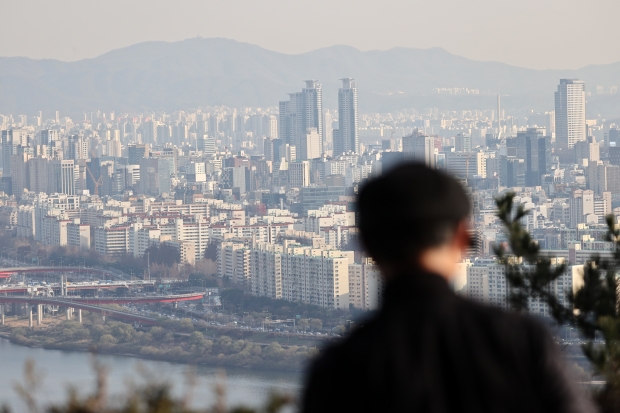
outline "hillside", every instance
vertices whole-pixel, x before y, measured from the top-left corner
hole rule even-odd
[[[246,106],[273,106],[286,97],[286,93],[301,90],[304,79],[318,79],[323,83],[325,106],[335,108],[340,77],[355,77],[358,81],[360,108],[364,111],[384,111],[406,107],[423,108],[429,106],[457,109],[495,107],[495,94],[502,93],[504,108],[548,110],[553,108],[553,93],[560,77],[580,77],[592,86],[620,85],[620,63],[590,66],[577,70],[533,70],[495,62],[474,61],[450,53],[440,48],[422,49],[396,48],[384,51],[362,51],[346,46],[335,46],[295,55],[282,54],[253,45],[220,38],[208,39],[196,38],[173,43],[161,42],[147,42],[112,51],[92,59],[70,62],[12,57],[0,57],[0,113],[18,113],[33,114],[40,110],[60,110],[64,113],[75,114],[91,110],[141,111],[146,110],[172,110],[211,105]],[[619,114],[620,95],[604,95],[591,97],[589,111],[610,116]],[[446,87],[479,89],[483,95],[438,95],[432,89]]]

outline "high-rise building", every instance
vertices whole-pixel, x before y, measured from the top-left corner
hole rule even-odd
[[[303,109],[305,113],[302,116],[302,128],[299,132],[300,138],[304,136],[310,128],[315,128],[321,138],[320,145],[320,150],[321,154],[323,151],[322,147],[324,136],[323,105],[322,85],[315,80],[306,80],[306,88],[302,89],[303,99]]]
[[[296,162],[291,162],[289,165],[289,182],[291,187],[299,188],[306,187],[310,185],[310,161],[298,161]]]
[[[174,160],[167,158],[142,158],[139,163],[140,165],[140,193],[145,195],[158,196],[164,193],[170,193],[172,183],[171,178],[174,172]]]
[[[486,177],[486,169],[485,154],[482,152],[448,152],[446,155],[446,167],[449,172],[458,177],[463,178],[470,178],[475,176]]]
[[[584,190],[578,189],[573,191],[569,199],[570,219],[570,228],[576,228],[578,224],[587,222],[588,215],[594,215],[594,192],[591,190]]]
[[[121,142],[113,139],[112,139],[105,141],[106,145],[106,155],[111,157],[120,158],[122,155],[122,151]]]
[[[428,167],[435,168],[435,157],[434,138],[429,136],[420,135],[416,133],[410,135],[402,138],[403,150],[403,156],[405,160],[414,160],[425,163]]]
[[[51,160],[49,163],[49,191],[52,193],[56,193],[70,195],[75,195],[75,181],[74,160]]]
[[[40,144],[42,145],[46,145],[50,146],[55,142],[60,140],[59,130],[51,130],[47,129],[45,130],[41,130],[40,133]]]
[[[278,130],[278,138],[284,143],[295,145],[296,143],[297,117],[297,112],[296,107],[298,100],[301,100],[298,93],[289,94],[289,101],[279,101]]]
[[[90,157],[89,150],[89,143],[88,139],[81,135],[72,135],[68,137],[66,143],[65,154],[64,158],[67,159],[77,160],[82,159],[87,159]]]
[[[306,136],[308,129],[315,128],[321,138],[320,143],[320,152],[323,153],[324,128],[322,101],[322,85],[315,80],[306,80],[306,87],[300,92],[289,94],[289,101],[280,101],[279,106],[278,128],[277,126],[278,137],[288,144],[294,146],[299,149],[302,139]]]
[[[206,177],[205,162],[191,162],[187,167],[186,178],[188,182],[206,182]]]
[[[170,142],[172,142],[172,127],[169,125],[158,125],[157,128],[157,135],[156,133],[158,143],[163,144]]]
[[[7,130],[2,130],[2,150],[3,172],[3,177],[11,177],[11,164],[12,156],[18,154],[18,146],[23,146],[24,147],[28,145],[28,130],[24,129],[11,129]]]
[[[197,140],[198,151],[202,151],[204,156],[211,156],[215,155],[216,151],[216,145],[215,138],[205,134],[200,137]]]
[[[176,124],[172,129],[172,143],[176,145],[180,146],[186,141],[187,141],[189,135],[188,130],[188,128],[186,124]]]
[[[555,91],[555,119],[556,145],[560,148],[564,149],[573,148],[576,142],[582,141],[586,141],[586,112],[585,89],[585,81],[574,79],[561,79],[556,93]]]
[[[140,127],[142,132],[142,143],[154,144],[159,142],[157,135],[157,123],[152,120],[144,122]]]
[[[40,157],[29,159],[28,165],[29,171],[29,182],[28,187],[30,191],[37,193],[48,192],[48,173],[49,169],[48,164],[48,159]]]
[[[273,115],[263,116],[262,120],[263,126],[262,124],[263,133],[266,137],[270,137],[275,138],[278,136],[278,120],[276,116]]]
[[[616,128],[610,128],[610,129],[607,135],[607,144],[610,146],[616,146],[620,147],[620,129]]]
[[[460,133],[455,137],[455,151],[458,152],[471,152],[472,150],[472,144],[471,137],[467,135]]]
[[[263,143],[263,154],[266,161],[273,161],[274,159],[274,141],[278,140],[269,137],[265,137]]]
[[[221,180],[222,184],[222,188],[229,189],[238,190],[239,194],[244,194],[247,192],[248,182],[248,173],[249,171],[247,167],[243,165],[237,166],[224,167],[222,170],[222,175]]]
[[[507,146],[516,148],[516,152],[517,158],[525,160],[525,185],[529,187],[536,186],[541,184],[541,176],[547,173],[550,166],[550,137],[544,137],[545,128],[528,128],[526,131],[518,132],[517,137],[513,138],[507,139]]]
[[[22,152],[11,157],[11,177],[13,194],[19,199],[22,197],[25,189],[28,189],[29,181],[29,175],[28,162],[30,158],[30,154]]]
[[[128,161],[130,165],[139,165],[142,158],[150,156],[150,149],[148,144],[129,144],[128,147]]]
[[[218,115],[214,115],[209,117],[208,124],[208,131],[211,135],[216,136],[219,134],[220,130],[220,118]]]
[[[338,132],[334,131],[333,140],[334,149],[332,155],[337,156],[341,154],[350,152],[359,153],[358,116],[358,94],[355,80],[351,78],[342,78],[343,87],[339,89],[338,99],[339,111],[339,127]]]
[[[303,160],[308,160],[313,159],[320,158],[321,155],[320,148],[321,137],[320,136],[315,128],[309,128],[305,136],[302,138],[300,147],[298,151],[299,155],[298,159]]]

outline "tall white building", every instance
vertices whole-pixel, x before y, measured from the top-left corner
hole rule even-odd
[[[555,120],[556,144],[561,148],[565,149],[572,148],[577,142],[586,140],[586,111],[585,88],[585,81],[574,79],[561,79],[556,93],[555,91]]]
[[[337,156],[341,154],[351,152],[356,153],[360,152],[359,144],[358,125],[358,94],[355,80],[351,78],[342,78],[343,87],[339,89],[338,97],[339,129],[334,131],[333,140],[333,156]]]

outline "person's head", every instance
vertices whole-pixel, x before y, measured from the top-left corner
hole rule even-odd
[[[470,243],[467,224],[470,212],[470,200],[461,184],[444,172],[428,168],[425,164],[411,162],[402,164],[377,178],[372,179],[360,189],[357,202],[359,217],[359,227],[362,243],[367,252],[387,274],[414,268],[448,272],[454,266],[461,253]],[[451,274],[439,274],[446,276]]]

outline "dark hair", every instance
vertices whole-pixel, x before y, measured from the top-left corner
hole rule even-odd
[[[440,245],[450,239],[460,222],[467,218],[470,213],[470,201],[462,185],[446,173],[429,168],[421,163],[408,162],[395,167],[385,174],[371,180],[361,188],[358,196],[359,226],[362,242],[367,252],[379,263],[392,263],[407,260],[428,248]]]

